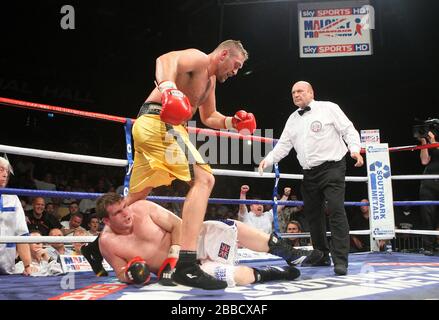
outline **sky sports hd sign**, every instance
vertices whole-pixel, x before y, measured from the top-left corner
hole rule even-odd
[[[319,57],[330,57],[364,55],[372,55],[371,33],[371,29],[374,29],[374,10],[367,0],[359,0],[357,1],[348,1],[317,3],[303,3],[298,5],[299,43],[300,57],[304,58]]]

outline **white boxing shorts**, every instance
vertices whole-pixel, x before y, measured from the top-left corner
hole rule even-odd
[[[229,287],[234,287],[235,285],[234,275],[235,271],[235,259],[237,251],[237,228],[234,221],[226,219],[228,220],[214,221],[204,221],[200,234],[198,238],[197,259],[201,260],[201,269],[216,278],[227,282]]]

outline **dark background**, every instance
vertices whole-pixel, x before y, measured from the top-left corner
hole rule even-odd
[[[274,128],[274,137],[280,136],[286,120],[293,110],[290,89],[294,81],[305,80],[313,84],[317,100],[329,100],[338,103],[358,129],[380,129],[381,141],[393,146],[412,145],[418,143],[412,137],[411,128],[416,118],[438,117],[437,78],[438,70],[437,45],[439,30],[437,26],[438,2],[434,0],[397,0],[371,1],[376,14],[372,56],[300,59],[298,47],[297,1],[274,1],[270,2],[197,0],[179,1],[63,1],[48,0],[35,2],[17,1],[0,5],[0,96],[134,118],[140,106],[153,87],[155,58],[166,51],[195,47],[209,54],[221,40],[240,39],[250,54],[250,58],[238,76],[217,87],[217,105],[220,112],[229,115],[242,107],[254,113],[260,129]],[[0,105],[0,144],[119,158],[125,157],[123,129],[120,124],[55,115],[51,118],[46,113],[13,108]],[[238,197],[241,183],[250,183],[253,191],[267,198],[271,195],[273,180],[218,177],[214,196]],[[423,169],[419,160],[419,152],[391,153],[392,174],[421,174]],[[396,200],[409,199],[416,200],[419,181],[397,182],[394,191]],[[75,8],[75,30],[64,30],[60,28],[61,8],[66,3]],[[358,200],[366,195],[366,184],[350,183],[346,200]],[[301,173],[293,151],[280,165],[282,172]],[[355,169],[349,158],[348,175],[366,175],[366,168]],[[254,170],[254,165],[213,166],[238,170]],[[299,181],[282,181],[281,186],[290,185],[298,189]],[[37,171],[44,172],[44,162],[40,162]]]

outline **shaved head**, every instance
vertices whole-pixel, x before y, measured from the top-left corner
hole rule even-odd
[[[314,98],[314,92],[312,87],[311,84],[305,81],[297,81],[293,86],[291,91],[294,104],[300,108],[303,108],[309,105],[309,104]]]
[[[313,90],[312,86],[309,82],[303,81],[300,81],[296,82],[293,86],[293,87],[297,85],[302,87],[306,87],[309,90],[313,92]]]

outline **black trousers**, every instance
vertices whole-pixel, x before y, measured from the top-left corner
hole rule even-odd
[[[439,206],[429,205],[424,206],[420,206],[420,210],[423,228],[425,230],[435,230],[439,225]],[[420,200],[435,200],[439,199],[439,180],[424,180],[421,182],[419,196]],[[424,248],[428,250],[433,250],[436,245],[436,236],[423,235]]]
[[[349,233],[349,226],[344,206],[345,192],[345,184],[346,162],[344,157],[342,160],[335,162],[326,162],[312,169],[303,171],[304,177],[301,188],[304,205],[304,213],[308,220],[310,227],[311,240],[314,248],[322,251],[326,254],[331,253],[334,264],[340,264],[348,266],[348,257],[350,244]],[[329,247],[328,241],[326,235],[326,215],[325,211],[327,211],[329,218],[329,223],[331,234],[331,247]]]

